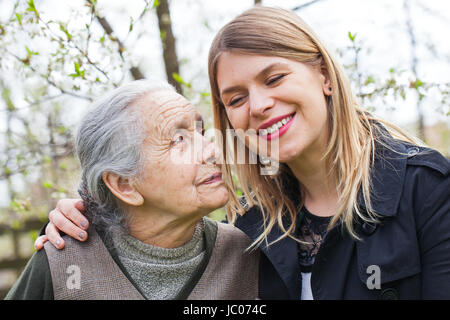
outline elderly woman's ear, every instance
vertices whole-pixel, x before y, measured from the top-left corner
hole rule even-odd
[[[134,206],[140,206],[144,203],[144,199],[142,195],[138,191],[135,186],[130,179],[122,177],[114,173],[108,172],[102,174],[102,178],[104,182],[110,191],[119,199],[123,202],[129,205]]]

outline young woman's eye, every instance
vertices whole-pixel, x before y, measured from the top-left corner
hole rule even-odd
[[[285,77],[285,74],[281,74],[276,76],[275,76],[268,79],[266,83],[266,85],[271,85],[276,83],[281,80],[281,79]]]
[[[229,101],[228,106],[234,106],[238,104],[238,103],[242,101],[243,97],[236,97],[238,98],[234,98]]]

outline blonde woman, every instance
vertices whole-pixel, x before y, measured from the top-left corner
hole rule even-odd
[[[436,151],[418,145],[393,125],[374,118],[359,105],[352,92],[348,80],[338,63],[309,27],[294,13],[275,8],[255,7],[237,17],[221,29],[212,44],[209,56],[209,70],[215,126],[226,138],[228,129],[248,133],[231,143],[236,147],[230,151],[223,145],[224,159],[236,159],[236,148],[243,142],[249,154],[265,154],[259,146],[277,144],[276,154],[268,152],[269,161],[281,163],[275,175],[261,175],[268,160],[260,155],[257,163],[224,163],[223,169],[224,178],[232,192],[226,207],[229,221],[246,233],[261,250],[259,290],[260,299],[450,299],[450,196],[449,161]],[[82,216],[68,200],[61,203],[46,231],[53,244],[59,239],[58,229],[75,236],[82,230],[67,219],[81,227]],[[241,199],[233,193],[236,187],[232,177],[233,169],[244,195]],[[39,247],[45,238],[41,238],[36,242]]]

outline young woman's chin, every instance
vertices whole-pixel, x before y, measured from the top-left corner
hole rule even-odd
[[[303,146],[299,145],[299,141],[296,141],[296,143],[292,145],[290,144],[286,145],[286,144],[281,145],[278,151],[278,154],[270,155],[270,158],[277,161],[281,163],[288,163],[293,161],[299,157],[302,154],[303,148],[304,150]]]

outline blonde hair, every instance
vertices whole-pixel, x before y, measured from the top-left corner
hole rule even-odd
[[[364,221],[378,223],[378,217],[372,209],[370,198],[370,173],[374,158],[375,143],[392,134],[401,139],[413,142],[409,137],[394,126],[376,119],[358,107],[357,101],[351,90],[349,81],[341,67],[306,23],[295,14],[285,10],[258,6],[244,12],[222,28],[213,41],[209,54],[209,71],[215,127],[226,137],[226,129],[232,128],[221,100],[217,80],[217,63],[222,53],[231,51],[240,53],[282,57],[311,65],[318,65],[327,70],[333,92],[328,100],[329,142],[324,156],[332,181],[337,184],[338,198],[338,207],[337,212],[330,222],[329,230],[341,220],[352,237],[359,239],[354,227],[355,214]],[[247,206],[244,206],[235,193],[236,185],[233,179],[232,168],[226,161],[223,167],[223,175],[230,188],[231,200],[226,208],[228,219],[233,223],[239,214],[243,214],[249,207],[258,205],[263,215],[264,230],[252,245],[256,246],[266,239],[276,222],[284,233],[276,241],[288,236],[295,239],[292,234],[295,227],[298,210],[291,199],[285,192],[284,182],[294,177],[287,165],[282,165],[278,175],[274,176],[259,175],[261,164],[235,164],[234,169],[244,194]],[[358,206],[358,193],[361,189],[366,209],[368,214],[364,215]],[[284,225],[283,216],[288,216],[290,224],[287,230]],[[380,128],[382,123],[389,128],[389,133],[384,133]],[[224,142],[222,151],[227,158],[227,148]]]

